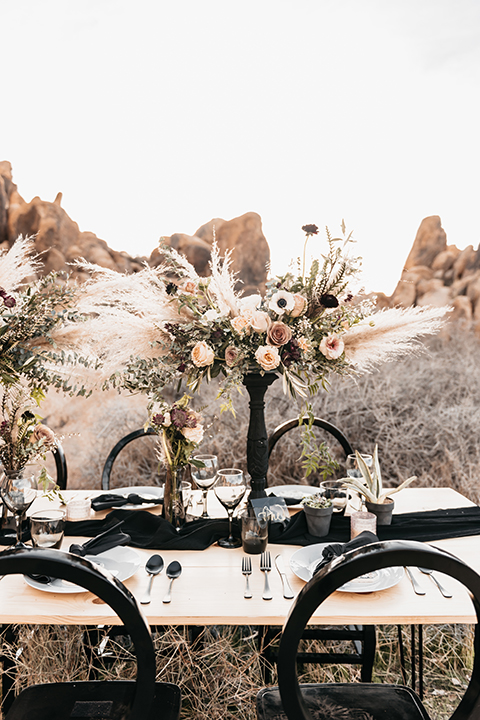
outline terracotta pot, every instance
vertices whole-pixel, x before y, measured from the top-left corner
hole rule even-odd
[[[377,525],[390,525],[392,522],[392,515],[394,507],[394,502],[391,498],[387,498],[385,503],[373,503],[369,501],[365,501],[365,505],[368,511],[376,515],[377,517]]]
[[[304,505],[304,511],[306,519],[308,531],[311,535],[318,537],[322,537],[328,534],[330,526],[333,510],[333,505],[326,508],[317,508]]]

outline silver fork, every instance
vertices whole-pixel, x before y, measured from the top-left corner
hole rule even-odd
[[[250,557],[244,556],[242,559],[242,573],[246,578],[246,584],[244,594],[244,598],[252,598],[252,593],[249,586],[249,576],[252,572],[252,565]]]
[[[263,573],[264,571],[265,577],[264,591],[261,597],[265,600],[272,600],[273,596],[269,587],[268,574],[271,570],[271,559],[270,552],[266,551],[261,554],[260,563],[260,568]]]

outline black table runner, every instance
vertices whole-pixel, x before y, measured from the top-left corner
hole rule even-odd
[[[163,550],[204,550],[220,538],[228,535],[228,520],[220,519],[205,520],[199,519],[187,524],[178,531],[161,517],[142,510],[118,510],[111,511],[103,520],[68,521],[66,525],[66,535],[95,536],[120,520],[124,521],[121,530],[131,536],[131,546],[136,547]],[[377,533],[380,540],[399,539],[430,541],[480,534],[480,507],[476,506],[469,507],[409,513],[394,515],[391,526],[378,526]],[[333,515],[329,535],[320,538],[308,534],[304,513],[298,512],[285,526],[280,523],[271,524],[269,532],[269,542],[304,546],[321,542],[347,542],[350,538],[350,518],[337,513]],[[239,537],[239,524],[234,520],[233,525],[234,536]]]

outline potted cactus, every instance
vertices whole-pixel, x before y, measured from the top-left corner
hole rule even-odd
[[[326,536],[329,532],[333,508],[332,500],[319,493],[307,496],[302,499],[303,508],[305,515],[309,534],[318,537]]]
[[[373,457],[373,463],[371,468],[368,467],[361,455],[358,451],[355,452],[358,468],[362,474],[362,479],[352,478],[343,478],[344,486],[359,493],[364,497],[367,510],[377,515],[377,525],[387,525],[391,524],[394,505],[391,495],[398,492],[403,489],[416,479],[414,475],[403,482],[397,487],[384,489],[378,457],[378,446],[375,446]]]

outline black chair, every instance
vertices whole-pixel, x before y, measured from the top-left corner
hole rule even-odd
[[[56,470],[56,483],[61,491],[67,489],[67,465],[64,451],[61,445],[57,444],[56,448],[52,452],[54,458]]]
[[[306,585],[299,594],[290,612],[282,636],[277,664],[279,681],[279,688],[267,688],[260,691],[257,697],[257,716],[262,720],[279,717],[283,711],[289,720],[312,720],[314,710],[319,717],[321,711],[328,707],[332,717],[363,717],[375,720],[431,720],[420,699],[413,690],[402,685],[395,685],[363,683],[333,683],[300,685],[297,677],[296,652],[305,627],[315,610],[336,590],[347,582],[361,575],[382,568],[398,566],[423,566],[449,575],[464,584],[471,594],[477,618],[474,647],[478,651],[480,612],[480,576],[471,568],[454,556],[444,551],[419,542],[397,540],[371,544],[337,557],[318,572]],[[470,682],[459,705],[450,720],[467,720],[480,718],[480,659],[477,651],[473,666]]]
[[[51,683],[28,687],[19,694],[5,716],[5,720],[66,720],[70,717],[123,720],[177,720],[180,714],[181,698],[180,689],[175,684],[155,682],[155,655],[150,631],[134,597],[126,587],[109,573],[83,558],[59,551],[33,548],[18,548],[0,553],[0,574],[31,573],[55,576],[80,585],[96,595],[113,609],[124,624],[133,642],[137,663],[136,681],[82,681]]]
[[[346,458],[348,454],[353,454],[354,450],[346,437],[340,429],[327,421],[314,416],[313,425],[320,428],[330,434],[339,442],[343,449]],[[268,452],[269,458],[278,441],[287,433],[295,428],[301,427],[298,418],[286,421],[278,426],[268,438]],[[308,420],[305,417],[305,422]]]
[[[304,631],[303,640],[330,641],[352,641],[354,652],[299,652],[297,656],[297,662],[323,664],[327,663],[350,664],[356,664],[361,666],[361,679],[365,682],[371,681],[376,647],[376,636],[375,625],[357,625],[348,627],[328,628],[311,628]],[[259,633],[259,642],[260,650],[264,663],[264,676],[266,680],[270,677],[269,669],[277,659],[277,646],[281,632],[279,628],[266,627]],[[354,452],[350,443],[342,431],[328,421],[315,417],[312,425],[320,428],[335,438],[341,446],[346,457]],[[293,419],[280,424],[270,436],[268,440],[269,456],[280,439],[287,433],[299,427],[299,419]]]
[[[102,471],[102,490],[110,490],[110,478],[114,462],[121,451],[131,442],[137,439],[151,435],[157,435],[157,433],[151,428],[146,429],[141,429],[133,431],[117,442],[108,455]]]

